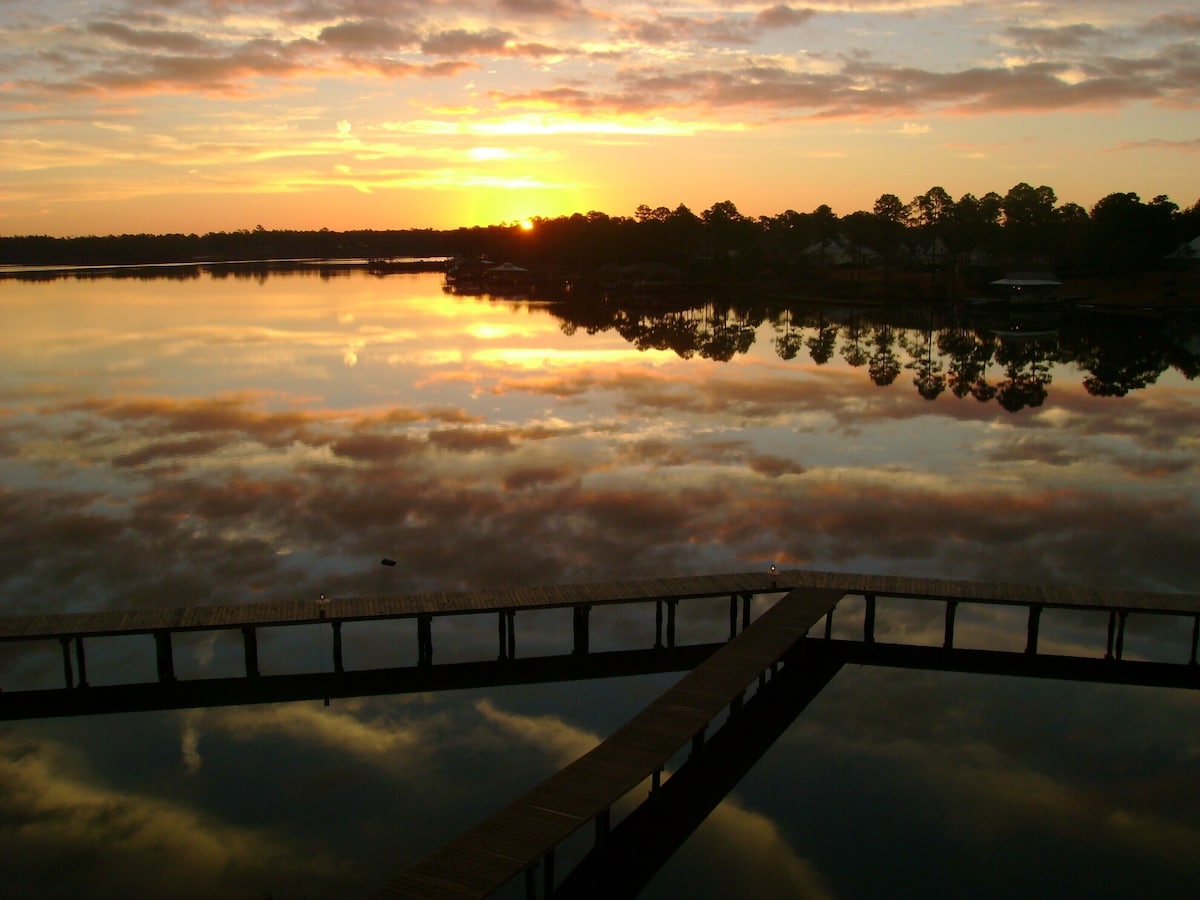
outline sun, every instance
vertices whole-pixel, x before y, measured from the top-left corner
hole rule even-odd
[[[522,231],[528,232],[534,230],[534,223],[530,218],[526,218],[519,221],[519,226]]]

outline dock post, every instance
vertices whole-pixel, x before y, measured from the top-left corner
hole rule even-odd
[[[578,655],[586,655],[589,651],[589,619],[591,606],[587,604],[581,604],[573,607],[573,654]],[[659,641],[655,646],[661,646]]]
[[[749,627],[751,618],[751,605],[753,597],[752,593],[742,593],[742,599],[743,603],[742,610],[742,630],[744,631]]]
[[[333,657],[334,671],[339,674],[344,672],[343,650],[342,637],[342,620],[334,620],[331,622],[333,641]]]
[[[498,611],[498,659],[501,661],[508,659],[507,650],[508,646],[507,625],[507,618],[505,610]]]
[[[729,616],[729,639],[732,640],[737,635],[738,609],[738,595],[734,593],[730,595]]]
[[[945,631],[944,636],[943,649],[952,649],[953,645],[955,618],[958,601],[954,600],[950,600],[946,602],[945,617]]]
[[[831,640],[832,636],[832,627],[834,608],[830,608],[825,617],[825,628],[824,637],[826,641]]]
[[[1194,616],[1189,664],[1194,666],[1197,665],[1197,658],[1198,644],[1200,644],[1200,615]]]
[[[243,636],[245,668],[246,678],[256,678],[260,676],[258,661],[258,646],[256,629],[252,626],[245,626],[241,629]]]
[[[1128,613],[1128,610],[1113,610],[1109,615],[1107,651],[1104,658],[1108,660],[1118,660],[1122,659],[1125,626]],[[1195,660],[1196,635],[1194,628],[1192,660]]]
[[[596,817],[595,822],[596,850],[602,850],[606,844],[610,830],[611,818],[611,812],[610,808],[604,808]]]
[[[70,644],[70,637],[60,637],[60,643],[62,648],[64,676],[67,689],[75,687],[74,680],[74,673],[71,659]]]
[[[676,629],[676,615],[677,599],[670,599],[666,601],[667,607],[667,645],[670,649],[675,647]]]
[[[655,649],[662,649],[664,645],[663,642],[663,603],[660,599],[655,601],[656,617],[656,636],[654,645]]]
[[[156,644],[156,659],[159,682],[172,682],[176,680],[173,661],[173,652],[170,631],[164,629],[153,632]]]
[[[543,885],[543,898],[549,898],[553,897],[555,874],[554,868],[555,854],[553,846],[546,854],[544,858]]]
[[[418,664],[423,666],[432,665],[432,632],[431,628],[432,616],[426,614],[418,616]]]
[[[74,641],[78,675],[78,687],[84,688],[88,687],[86,660],[82,635],[76,635]]]
[[[867,644],[873,644],[875,640],[874,634],[876,611],[876,596],[873,594],[865,594],[864,597],[866,605],[864,619],[864,642]]]
[[[1025,649],[1025,653],[1033,655],[1037,653],[1037,649],[1041,614],[1043,610],[1042,605],[1034,604],[1029,607],[1029,614],[1027,628],[1027,645]]]
[[[525,892],[526,900],[537,900],[537,886],[536,888],[537,863],[535,862],[525,869]]]

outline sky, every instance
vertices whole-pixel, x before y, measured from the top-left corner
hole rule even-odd
[[[951,194],[1004,192],[1019,182],[1051,185],[1060,200],[1090,207],[1109,192],[1132,191],[1190,206],[1200,197],[1200,12],[1194,3],[1087,0],[966,3],[937,0],[826,0],[794,5],[736,0],[649,3],[631,0],[0,0],[0,234],[200,233],[248,228],[448,228],[595,211],[631,216],[639,205],[704,208],[727,199],[751,217],[830,205],[839,216],[870,207],[883,192],[909,199],[938,184]]]

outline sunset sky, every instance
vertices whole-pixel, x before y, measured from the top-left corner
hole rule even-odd
[[[1131,3],[1126,0],[961,3],[938,0],[822,0],[793,6],[741,0],[650,3],[632,0],[0,0],[0,235],[218,231],[245,228],[445,228],[596,210],[630,216],[638,205],[703,208],[726,199],[752,217],[829,204],[840,215],[867,208],[885,191],[907,199],[939,184],[952,194],[1002,192],[1021,181],[1053,186],[1060,201],[1090,206],[1113,190],[1166,195],[1184,207],[1200,198],[1200,15],[1194,2]]]

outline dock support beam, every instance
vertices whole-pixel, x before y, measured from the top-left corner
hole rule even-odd
[[[1198,660],[1197,653],[1200,642],[1200,615],[1194,616],[1191,644],[1191,648],[1189,664],[1195,666]]]
[[[333,657],[334,671],[337,673],[344,673],[344,668],[342,634],[342,620],[333,620],[331,624],[332,628],[333,648]]]
[[[258,646],[256,629],[252,626],[246,626],[241,629],[243,637],[245,668],[245,674],[247,678],[256,678],[260,676],[258,661]]]
[[[865,594],[864,637],[864,643],[870,645],[874,643],[875,639],[874,635],[876,612],[876,596],[873,594]]]
[[[607,839],[611,829],[611,808],[605,808],[595,817],[595,845],[597,850],[603,849],[607,842]]]
[[[418,665],[428,666],[432,664],[432,615],[420,615],[417,622],[418,630]]]
[[[1030,606],[1027,629],[1027,644],[1025,649],[1025,653],[1030,654],[1036,654],[1038,642],[1040,623],[1040,618],[1044,607],[1035,604]]]
[[[515,659],[515,610],[499,610],[498,617],[499,660],[503,661]]]
[[[730,596],[729,619],[729,638],[733,639],[737,635],[739,618],[738,606],[740,596],[741,604],[740,624],[743,631],[750,626],[750,607],[753,595],[749,593],[738,594],[733,592]]]
[[[74,640],[76,658],[78,674],[78,687],[84,688],[88,687],[86,660],[82,635],[77,635]]]
[[[1108,643],[1105,658],[1118,660],[1122,659],[1125,626],[1128,613],[1124,610],[1114,610],[1109,614],[1108,635]]]
[[[589,651],[589,619],[591,606],[587,604],[581,604],[573,607],[572,615],[573,621],[573,654],[578,655],[586,655]]]
[[[943,649],[952,649],[953,643],[956,612],[958,601],[954,600],[950,600],[946,602],[945,617],[945,625]]]
[[[74,680],[74,675],[71,657],[70,643],[71,637],[60,637],[60,642],[62,650],[63,668],[66,687],[71,688],[75,687]]]
[[[156,660],[158,677],[160,682],[174,682],[176,678],[174,669],[171,633],[169,630],[159,630],[154,632],[154,636],[156,644]]]
[[[67,688],[84,688],[88,687],[86,659],[82,634],[73,636],[63,636],[59,638],[62,650],[64,678]],[[72,642],[74,646],[75,663],[74,668],[72,662]],[[78,672],[78,680],[74,677]]]

